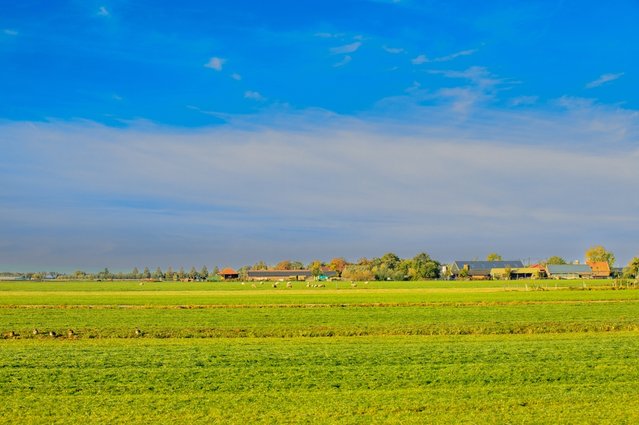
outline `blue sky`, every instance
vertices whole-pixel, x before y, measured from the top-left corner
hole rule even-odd
[[[0,269],[130,268],[136,266],[243,265],[262,260],[356,258],[392,251],[407,257],[424,250],[437,259],[480,258],[495,250],[507,257],[536,260],[553,254],[579,260],[590,245],[604,244],[623,264],[639,253],[639,199],[636,195],[639,153],[639,5],[634,1],[607,3],[594,2],[276,1],[193,1],[179,6],[169,1],[5,2],[0,20]]]

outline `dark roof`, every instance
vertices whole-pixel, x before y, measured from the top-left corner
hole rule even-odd
[[[248,277],[281,277],[283,278],[297,276],[311,277],[314,274],[309,270],[248,270],[247,273]],[[336,276],[336,272],[328,270],[322,270],[321,274],[330,277]]]
[[[590,266],[585,264],[576,264],[556,265],[552,265],[547,265],[547,270],[548,274],[559,274],[582,273],[592,273],[592,270]]]
[[[462,270],[466,264],[468,266],[469,272],[482,270],[483,271],[489,271],[494,268],[520,268],[524,267],[523,263],[519,260],[497,261],[470,261],[458,260],[453,262],[453,269]]]

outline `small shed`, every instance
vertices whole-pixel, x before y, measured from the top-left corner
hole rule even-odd
[[[239,278],[239,273],[235,270],[232,268],[223,268],[219,273],[219,274],[224,280],[237,279]]]

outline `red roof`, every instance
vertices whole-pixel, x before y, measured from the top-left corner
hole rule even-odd
[[[239,273],[235,270],[231,268],[223,268],[219,273],[219,274],[224,275],[235,275]]]

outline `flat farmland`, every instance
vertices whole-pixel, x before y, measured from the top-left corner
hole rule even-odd
[[[0,283],[0,393],[0,421],[4,423],[148,423],[173,421],[179,423],[513,423],[637,423],[636,390],[639,386],[639,291],[633,289],[613,290],[609,282],[411,282],[329,283],[318,289],[295,282],[292,288],[232,283],[44,282]]]

